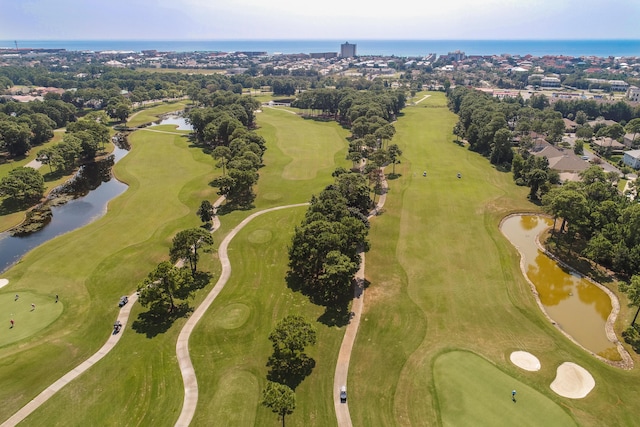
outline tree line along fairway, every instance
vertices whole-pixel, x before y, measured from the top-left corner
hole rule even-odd
[[[349,373],[350,412],[354,425],[437,425],[452,418],[451,410],[472,414],[474,396],[465,394],[472,389],[491,394],[480,375],[469,375],[467,381],[474,386],[459,390],[459,400],[450,405],[440,401],[440,382],[436,381],[434,367],[440,355],[447,351],[462,350],[476,354],[515,381],[526,384],[546,399],[534,399],[540,411],[549,405],[560,408],[580,425],[597,425],[606,415],[615,425],[625,425],[637,412],[629,390],[638,390],[638,374],[606,366],[566,339],[544,318],[520,272],[518,254],[501,235],[498,226],[501,219],[509,212],[538,211],[537,207],[527,201],[525,188],[515,186],[510,174],[495,171],[487,160],[454,143],[452,131],[456,118],[446,107],[444,94],[435,93],[416,106],[407,107],[395,125],[398,132],[393,141],[403,147],[404,155],[397,171],[402,177],[391,181],[384,214],[373,221],[370,236],[372,251],[367,254],[367,279],[372,283],[367,290],[365,310],[356,342]],[[565,361],[578,363],[594,375],[598,386],[585,400],[562,399],[548,388],[555,376],[556,367]],[[542,369],[534,375],[524,372],[510,363],[507,355],[516,350],[529,350],[541,358]],[[490,419],[483,425],[500,425],[511,420]],[[511,405],[509,389],[503,395]]]

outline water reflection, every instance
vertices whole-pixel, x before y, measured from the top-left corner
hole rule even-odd
[[[126,149],[116,148],[113,155],[97,164],[85,165],[75,178],[69,183],[64,185],[64,190],[60,187],[54,191],[59,194],[68,193],[77,198],[59,206],[52,206],[52,217],[50,222],[43,228],[35,232],[22,236],[11,236],[9,232],[0,233],[0,272],[3,272],[16,262],[30,250],[52,239],[57,236],[84,226],[105,214],[108,202],[125,191],[128,185],[111,178],[111,166],[127,153]]]
[[[517,247],[521,254],[526,275],[536,288],[541,302],[549,316],[566,332],[586,348],[611,360],[621,360],[616,348],[608,339],[605,332],[605,323],[612,310],[611,300],[605,292],[587,280],[574,273],[567,271],[537,248],[536,237],[551,226],[553,221],[547,218],[533,215],[515,215],[502,222],[501,230],[513,245]]]
[[[188,123],[185,117],[177,116],[168,116],[154,124],[161,125],[172,125],[177,126],[177,130],[187,130],[192,131],[193,129],[192,125]]]

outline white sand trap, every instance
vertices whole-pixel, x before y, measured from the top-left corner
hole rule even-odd
[[[4,287],[5,286],[9,283],[8,279],[0,279],[0,288]]]
[[[532,354],[528,352],[522,351],[516,351],[511,353],[510,358],[511,362],[515,365],[525,370],[530,371],[539,371],[541,368],[541,364],[537,357]]]
[[[595,385],[595,380],[589,372],[577,364],[569,362],[565,362],[557,368],[556,377],[549,387],[559,395],[565,397],[575,399],[583,398],[588,395]]]

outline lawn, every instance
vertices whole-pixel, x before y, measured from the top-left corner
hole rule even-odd
[[[115,166],[116,175],[131,186],[124,194],[111,202],[108,213],[102,218],[84,228],[57,238],[27,254],[22,261],[4,275],[11,283],[1,290],[8,295],[22,294],[34,289],[43,294],[59,294],[65,310],[56,321],[15,345],[0,348],[0,376],[3,386],[0,392],[0,414],[10,415],[48,385],[96,351],[107,339],[118,310],[117,303],[120,295],[132,293],[138,283],[159,261],[168,259],[168,245],[176,231],[201,224],[194,212],[203,198],[215,198],[215,191],[206,184],[213,178],[213,158],[192,147],[186,137],[148,132],[138,132],[131,137],[132,151]],[[135,321],[141,307],[133,310],[132,328],[128,328],[114,352],[54,397],[27,420],[27,425],[95,425],[98,419],[100,424],[123,425],[133,418],[146,425],[174,418],[181,404],[182,380],[175,362],[175,341],[183,318],[164,331],[154,331]],[[214,272],[220,269],[211,256],[201,266]],[[195,306],[204,293],[200,291],[191,303]]]
[[[637,372],[627,372],[606,366],[564,338],[545,320],[519,270],[517,252],[498,231],[499,220],[506,214],[515,211],[536,211],[540,209],[526,200],[526,189],[513,185],[511,174],[495,171],[487,160],[453,143],[452,129],[457,118],[445,108],[446,100],[442,94],[436,94],[416,106],[408,108],[396,124],[397,133],[393,141],[402,148],[404,155],[397,171],[403,176],[391,182],[384,214],[371,222],[371,251],[367,256],[367,278],[371,283],[365,297],[365,309],[350,368],[350,412],[354,425],[382,426],[397,425],[431,425],[440,423],[444,412],[438,405],[439,387],[433,372],[434,362],[443,351],[463,350],[475,353],[515,380],[526,384],[552,401],[567,408],[580,425],[596,425],[611,415],[611,425],[624,425],[637,414],[631,399],[640,391]],[[574,361],[589,370],[596,379],[596,388],[587,398],[576,401],[561,398],[549,389],[556,367],[564,361]],[[508,361],[508,355],[515,350],[529,350],[541,359],[543,368],[536,376],[526,375]],[[613,384],[625,383],[620,392]],[[493,424],[512,423],[506,418]],[[427,169],[427,178],[420,172]]]
[[[11,283],[3,289],[8,299],[14,292],[41,287],[43,292],[58,292],[66,308],[58,321],[20,343],[29,343],[24,350],[9,346],[0,350],[0,360],[12,360],[0,367],[0,377],[6,386],[0,393],[0,414],[11,414],[43,388],[95,351],[106,339],[116,315],[118,296],[130,293],[158,261],[166,259],[171,237],[179,230],[200,224],[194,212],[202,199],[215,200],[215,190],[207,185],[219,171],[213,168],[214,160],[192,145],[185,136],[141,131],[130,137],[133,149],[115,168],[116,175],[131,187],[112,203],[106,216],[85,228],[61,237],[28,254],[23,261],[5,275]],[[135,420],[142,425],[156,424],[173,425],[182,404],[182,382],[175,359],[175,341],[184,319],[155,335],[135,322],[142,307],[136,306],[132,314],[133,328],[128,328],[115,350],[72,384],[64,389],[28,418],[26,424],[119,425]],[[223,292],[221,300],[225,325],[232,332],[239,328],[244,315],[259,322],[264,340],[275,323],[291,309],[303,307],[310,320],[317,324],[322,341],[308,352],[318,363],[312,375],[300,386],[298,419],[315,412],[319,420],[333,415],[331,396],[333,366],[342,335],[341,330],[324,326],[314,321],[323,311],[287,289],[283,280],[289,236],[304,214],[304,207],[262,216],[242,233],[232,243],[230,253],[234,267],[229,295]],[[293,121],[292,130],[324,133],[333,148],[320,153],[321,165],[312,179],[291,181],[282,177],[281,165],[306,161],[283,155],[276,145],[275,134],[267,113],[259,119],[269,145],[258,189],[259,195],[264,188],[283,193],[278,200],[257,198],[256,208],[308,201],[312,193],[318,192],[331,181],[332,161],[343,165],[346,152],[345,131],[335,124],[306,121],[288,114],[282,123]],[[260,369],[248,376],[236,360],[223,371],[211,370],[210,349],[192,350],[196,368],[204,353],[204,364],[197,374],[207,407],[212,395],[247,406],[246,395],[226,394],[226,384],[252,384],[259,396],[263,383],[256,383],[253,376],[264,382],[270,343],[264,341],[257,346],[263,351],[250,353],[250,364]],[[234,299],[237,292],[243,293],[246,278],[269,273],[264,292],[246,296],[253,305],[249,314],[246,302],[224,302]],[[192,339],[194,347],[211,339],[206,332],[220,322],[217,302]],[[216,243],[249,212],[239,211],[222,216],[222,227],[213,235]],[[273,263],[259,265],[267,258],[261,253],[253,253],[254,258],[236,257],[248,241],[250,250],[269,248]],[[254,392],[252,411],[267,422],[275,421],[275,416],[260,406]],[[207,256],[201,264],[217,276],[218,266],[216,257]],[[323,389],[324,403],[318,408],[314,393],[307,391],[317,387]],[[269,303],[260,300],[272,290],[282,295]],[[199,411],[195,416],[213,420],[217,414]],[[11,372],[26,371],[19,382],[11,380]],[[198,292],[191,304],[196,306],[208,288]],[[220,382],[207,390],[212,379]],[[237,352],[236,357],[246,358],[247,354]],[[237,317],[238,328],[232,327]],[[58,266],[52,274],[51,265]],[[295,299],[297,306],[288,305]]]
[[[472,353],[460,351],[450,351],[437,356],[433,364],[433,373],[441,424],[445,426],[463,426],[467,425],[482,426],[510,425],[525,426],[552,426],[567,427],[576,425],[571,416],[559,405],[527,384],[527,380],[516,380],[487,361]],[[512,390],[516,390],[515,401],[512,396]],[[537,374],[529,373],[530,377]]]
[[[444,94],[436,93],[416,106],[408,107],[395,125],[398,131],[393,141],[404,151],[398,179],[392,179],[383,215],[372,220],[366,277],[371,283],[365,294],[365,308],[349,370],[349,408],[354,425],[378,426],[409,425],[525,424],[535,415],[561,425],[633,425],[639,417],[635,398],[640,392],[639,374],[606,366],[570,342],[545,320],[520,272],[517,252],[498,230],[499,220],[509,212],[539,210],[526,199],[527,189],[515,186],[510,174],[495,171],[487,160],[453,143],[451,130],[457,118],[447,110]],[[15,293],[46,298],[36,306],[57,309],[38,325],[30,325],[33,335],[0,347],[0,413],[8,417],[45,387],[97,350],[109,335],[120,295],[131,293],[142,278],[167,255],[172,236],[179,230],[200,225],[195,213],[202,199],[215,200],[215,190],[207,185],[219,172],[211,158],[180,135],[141,131],[131,137],[133,151],[116,165],[115,174],[131,187],[111,203],[107,215],[84,228],[58,238],[33,251],[3,276],[11,281],[0,293],[0,306],[10,304]],[[228,248],[234,273],[191,337],[191,353],[198,377],[200,397],[193,425],[279,425],[276,415],[259,405],[271,348],[267,336],[275,324],[288,313],[302,313],[318,330],[318,344],[307,351],[318,364],[297,389],[297,410],[287,420],[287,425],[335,425],[331,393],[335,360],[344,330],[317,322],[323,310],[285,287],[287,244],[305,209],[293,208],[265,214],[253,220],[233,240]],[[175,357],[175,342],[184,318],[163,329],[146,327],[138,316],[144,310],[136,305],[129,326],[115,350],[26,419],[25,425],[174,425],[184,395]],[[238,222],[256,210],[306,201],[331,181],[334,167],[351,165],[345,160],[347,131],[334,123],[306,120],[281,110],[267,109],[258,115],[259,131],[268,143],[253,210],[232,212],[221,217],[222,227],[213,234],[216,246]],[[566,360],[580,364],[593,374],[597,387],[583,400],[560,398],[549,389],[557,366]],[[516,367],[507,359],[513,350],[529,350],[542,361],[542,370],[531,374]],[[203,257],[201,267],[217,278],[219,267],[215,255]],[[190,304],[195,307],[212,285],[197,292]],[[518,403],[510,402],[510,389],[518,389]],[[59,307],[49,299],[59,293]],[[631,312],[623,306],[622,316],[625,320]],[[493,409],[483,403],[499,401]]]

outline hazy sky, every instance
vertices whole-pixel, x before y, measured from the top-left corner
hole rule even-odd
[[[0,0],[0,40],[133,39],[177,40],[310,39],[626,39],[640,39],[640,0],[334,0],[70,0]]]

